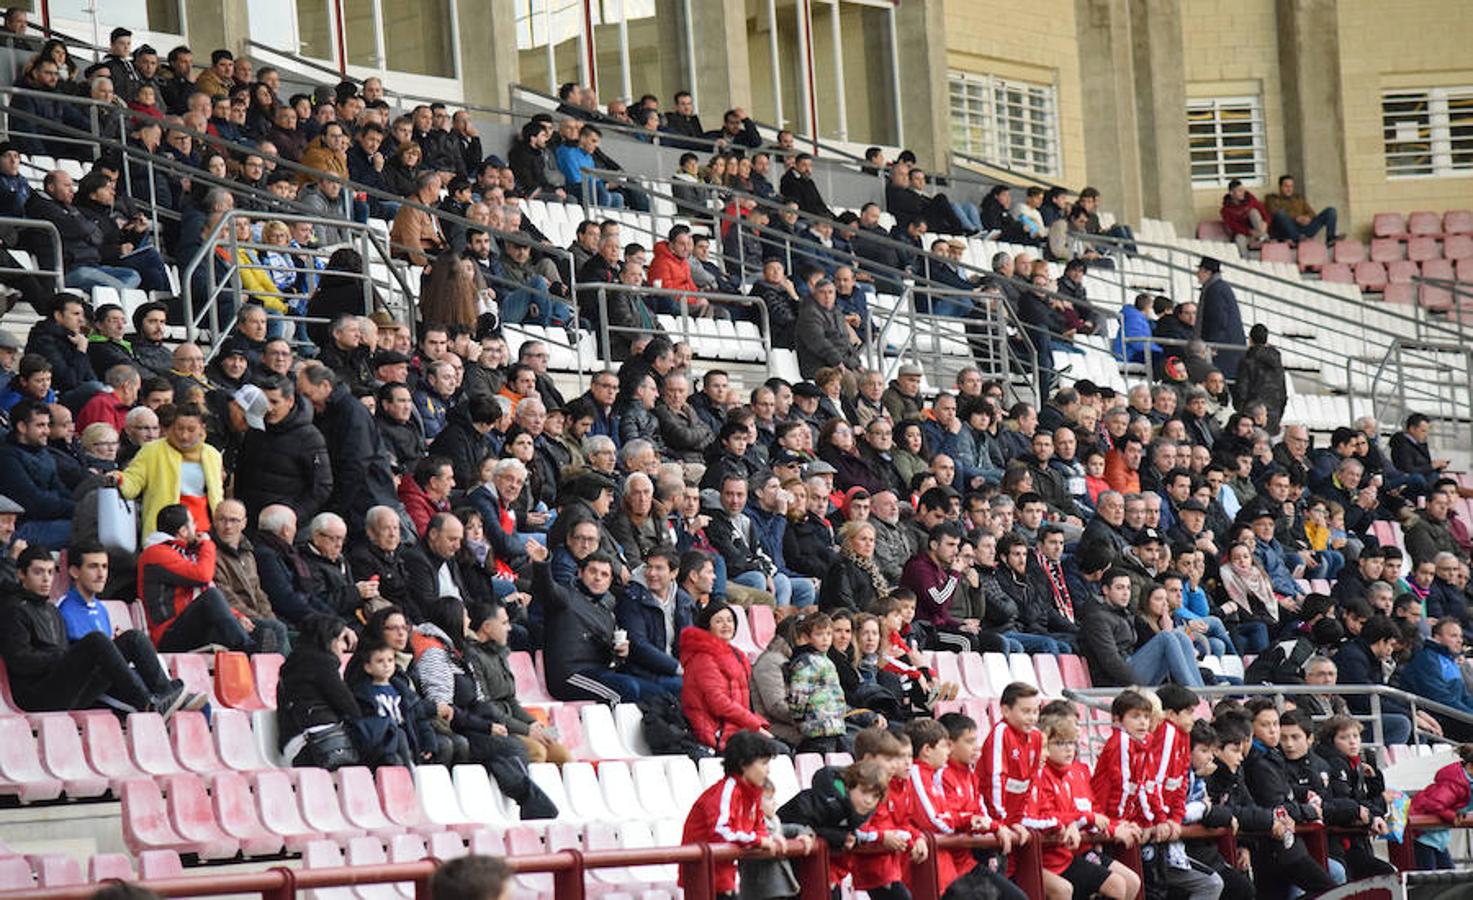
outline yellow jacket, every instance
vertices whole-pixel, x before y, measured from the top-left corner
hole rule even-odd
[[[288,304],[281,296],[269,273],[254,253],[244,248],[237,248],[235,262],[239,271],[241,286],[267,309],[284,314],[289,310]],[[217,254],[228,263],[229,251],[223,244],[216,248]]]
[[[145,537],[155,531],[158,512],[165,506],[179,502],[182,455],[168,443],[167,438],[159,438],[145,444],[137,453],[123,472],[119,490],[125,498],[133,499],[142,495],[142,533]],[[208,507],[212,515],[216,506],[223,498],[223,460],[219,450],[206,443],[201,450]]]

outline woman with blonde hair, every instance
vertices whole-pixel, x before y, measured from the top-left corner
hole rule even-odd
[[[879,569],[874,559],[876,532],[873,524],[863,521],[852,521],[844,524],[839,531],[840,554],[829,567],[822,581],[819,597],[819,608],[826,612],[841,608],[856,610],[866,610],[876,599],[888,595],[892,588]]]
[[[112,471],[118,468],[116,459],[120,443],[119,433],[113,426],[105,422],[93,422],[82,430],[80,437],[82,452],[82,461],[85,467],[94,473]]]

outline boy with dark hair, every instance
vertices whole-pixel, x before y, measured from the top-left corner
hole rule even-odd
[[[1324,817],[1327,825],[1342,827],[1368,827],[1371,835],[1380,837],[1388,832],[1385,782],[1371,755],[1361,747],[1362,723],[1348,716],[1334,716],[1320,724],[1313,752],[1325,761],[1328,778],[1328,794],[1324,804]],[[1395,867],[1375,856],[1367,836],[1332,835],[1329,839],[1329,851],[1332,857],[1341,861],[1352,880],[1396,873]]]
[[[910,742],[907,735],[894,733],[877,726],[860,731],[855,737],[853,755],[860,763],[875,762],[885,766],[889,780],[887,790],[871,817],[857,833],[859,845],[877,845],[889,852],[857,854],[847,860],[855,889],[866,891],[873,900],[909,900],[910,894],[903,880],[909,864],[925,861],[929,845],[920,838],[920,833],[911,823],[912,796],[908,775],[911,764]]]
[[[1256,697],[1245,703],[1245,709],[1251,717],[1252,740],[1243,768],[1245,786],[1255,802],[1273,811],[1273,840],[1258,840],[1254,852],[1254,864],[1260,885],[1292,883],[1311,896],[1333,889],[1336,884],[1327,871],[1310,857],[1303,842],[1294,835],[1294,823],[1319,821],[1320,815],[1318,804],[1297,802],[1281,750],[1279,713],[1272,698]],[[1244,830],[1254,830],[1245,825]]]
[[[445,862],[437,868],[431,880],[431,891],[436,900],[510,900],[514,872],[503,859],[481,855],[471,855]]]
[[[1142,854],[1148,881],[1159,875],[1166,887],[1192,898],[1217,898],[1223,891],[1223,881],[1215,872],[1191,859],[1180,839],[1180,824],[1184,817],[1191,767],[1190,730],[1196,719],[1196,710],[1200,700],[1194,692],[1180,685],[1168,684],[1157,689],[1156,696],[1160,703],[1163,719],[1153,734],[1148,751],[1148,770],[1160,802],[1161,819],[1157,827],[1158,837],[1165,824],[1168,842],[1157,848],[1146,847]]]
[[[916,718],[906,724],[904,730],[911,741],[914,759],[909,775],[913,802],[911,808],[911,823],[916,829],[936,834],[956,834],[960,830],[949,804],[943,781],[945,768],[950,759],[951,743],[946,728],[933,718]],[[936,861],[939,892],[944,894],[959,877],[951,853],[939,854]]]
[[[1030,829],[1061,836],[1063,840],[1046,845],[1041,853],[1047,895],[1089,897],[1097,894],[1116,900],[1134,899],[1140,890],[1140,880],[1128,867],[1113,861],[1095,848],[1080,849],[1081,831],[1112,835],[1127,848],[1140,838],[1140,830],[1132,823],[1115,820],[1094,807],[1088,767],[1076,760],[1079,729],[1075,716],[1056,714],[1042,718],[1039,729],[1046,740],[1044,762],[1037,775],[1024,822]]]
[[[977,775],[986,811],[1001,824],[1020,828],[1034,777],[1042,760],[1043,736],[1036,728],[1041,703],[1038,689],[1024,682],[1012,682],[1004,689],[1000,699],[1002,719],[992,727],[983,743]],[[1027,836],[1019,833],[1020,840]]]
[[[799,752],[837,752],[845,750],[847,704],[835,665],[827,655],[832,643],[832,620],[825,613],[815,613],[798,619],[794,634],[800,642],[795,645],[785,673],[788,689],[787,699],[790,713],[802,736]]]
[[[980,783],[976,767],[980,754],[977,722],[970,717],[960,713],[946,713],[938,720],[946,730],[950,741],[950,755],[942,777],[942,783],[958,833],[979,834],[996,833],[1006,849],[1014,840],[1020,842],[1027,838],[1027,831],[1021,820],[1013,827],[989,815],[979,791]],[[969,849],[961,848],[949,852],[958,880],[959,890],[965,893],[976,891],[984,895],[995,893],[1009,898],[1016,889],[999,876],[989,856],[985,865],[978,865],[978,859]]]
[[[1329,771],[1321,756],[1310,751],[1314,733],[1313,717],[1301,709],[1289,709],[1280,714],[1279,727],[1279,749],[1285,761],[1285,769],[1290,779],[1295,799],[1301,804],[1314,807],[1327,825],[1332,811],[1328,795]],[[1342,863],[1332,854],[1327,863],[1327,870],[1337,884],[1345,883],[1345,870]]]
[[[827,843],[831,852],[830,873],[830,888],[841,883],[848,872],[848,864],[841,852],[852,850],[858,845],[860,831],[871,817],[886,793],[889,780],[887,766],[877,761],[854,762],[846,768],[824,767],[814,774],[810,787],[801,791],[777,810],[783,825],[804,825]]]
[[[1193,725],[1190,736],[1192,770],[1189,774],[1187,798],[1182,821],[1184,825],[1198,824],[1208,828],[1230,828],[1237,831],[1238,823],[1230,806],[1214,804],[1208,790],[1207,780],[1217,768],[1215,758],[1220,745],[1218,732],[1211,723],[1200,719]],[[1194,861],[1212,871],[1221,879],[1224,885],[1223,895],[1232,898],[1251,896],[1254,890],[1252,881],[1244,872],[1222,857],[1216,841],[1212,839],[1186,841],[1187,853]]]
[[[1091,783],[1096,804],[1111,818],[1133,822],[1146,831],[1145,840],[1169,839],[1171,823],[1162,823],[1159,791],[1151,780],[1150,763],[1150,741],[1153,707],[1148,698],[1136,690],[1124,690],[1112,701],[1111,710],[1113,729],[1096,761]]]
[[[780,750],[772,740],[756,732],[741,731],[731,737],[726,746],[723,761],[724,777],[703,792],[693,805],[685,820],[681,842],[685,844],[726,842],[749,848],[759,848],[772,853],[781,853],[785,848],[784,838],[768,833],[762,809],[763,786],[767,783],[769,762]],[[716,863],[713,890],[718,894],[732,894],[736,889],[736,862]]]

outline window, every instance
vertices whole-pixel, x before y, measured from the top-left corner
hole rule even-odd
[[[1028,171],[1041,175],[1058,175],[1060,168],[1056,90],[1054,86],[1004,79],[992,76],[953,72],[949,79],[952,142],[955,149],[1001,166]]]
[[[1266,145],[1261,103],[1258,97],[1227,97],[1189,100],[1187,110],[1192,183],[1195,188],[1225,187],[1232,180],[1237,179],[1249,184],[1264,184],[1267,178]]]
[[[1473,171],[1473,87],[1422,89],[1384,92],[1382,99],[1383,139],[1387,175],[1391,177],[1445,177]]]

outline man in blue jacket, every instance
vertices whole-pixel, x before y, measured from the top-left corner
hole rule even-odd
[[[49,407],[42,402],[28,399],[16,404],[11,412],[12,432],[0,447],[0,493],[16,502],[25,510],[15,535],[18,539],[54,550],[66,546],[70,538],[75,502],[59,475],[54,458],[47,448],[51,417]]]
[[[627,674],[653,681],[668,678],[678,678],[682,673],[679,661],[679,637],[684,628],[691,626],[694,620],[694,601],[674,584],[680,558],[673,547],[661,546],[650,551],[633,573],[623,595],[616,604],[615,615],[618,626],[627,632],[630,650],[625,670]]]
[[[812,605],[817,599],[815,581],[810,578],[802,576],[787,566],[784,557],[784,542],[787,526],[787,494],[780,486],[778,477],[769,471],[753,477],[754,493],[745,510],[763,550],[776,567],[776,573],[786,577],[791,587],[791,604],[800,608]]]
[[[1445,618],[1437,621],[1432,628],[1431,638],[1414,654],[1400,675],[1400,686],[1406,690],[1473,716],[1473,700],[1462,677],[1463,633],[1461,624],[1456,619]],[[1441,724],[1445,736],[1454,741],[1465,741],[1473,739],[1473,725],[1459,721],[1450,716],[1432,713]]]

